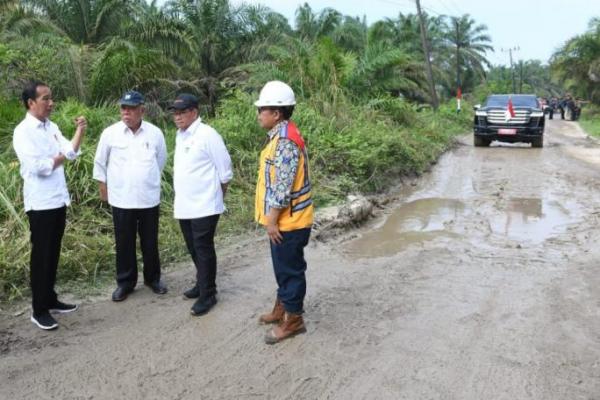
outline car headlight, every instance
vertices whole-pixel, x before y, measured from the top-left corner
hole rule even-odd
[[[487,112],[485,111],[477,111],[476,110],[475,115],[481,117],[485,117],[487,116]]]
[[[544,113],[542,112],[532,112],[530,116],[533,117],[537,117],[539,118],[544,116]]]

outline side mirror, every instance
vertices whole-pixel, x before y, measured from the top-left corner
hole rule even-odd
[[[481,104],[477,104],[473,106],[473,110],[476,111],[480,109],[481,108]]]

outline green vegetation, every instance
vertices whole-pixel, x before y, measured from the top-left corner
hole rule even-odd
[[[160,242],[162,262],[166,263],[187,258],[178,226],[172,215],[172,158],[175,130],[164,110],[168,101],[181,91],[194,92],[202,101],[201,115],[222,134],[233,158],[235,176],[228,193],[227,212],[219,225],[220,240],[253,229],[253,202],[257,157],[264,135],[256,123],[255,101],[258,89],[268,80],[282,79],[295,89],[299,104],[293,117],[308,141],[317,206],[341,200],[349,192],[375,192],[385,190],[399,175],[424,171],[453,141],[453,137],[468,130],[472,114],[465,112],[457,114],[452,99],[459,79],[465,94],[477,88],[484,79],[489,40],[485,26],[478,25],[467,15],[454,18],[425,16],[438,92],[443,101],[438,111],[432,111],[423,69],[424,62],[416,14],[401,15],[368,26],[364,20],[344,15],[330,8],[316,13],[306,4],[298,8],[294,29],[283,16],[261,6],[234,6],[226,0],[172,0],[160,5],[139,0],[0,0],[0,222],[0,300],[19,298],[27,293],[29,245],[28,222],[23,210],[19,166],[11,146],[12,132],[25,113],[17,99],[24,81],[37,77],[51,86],[58,104],[52,118],[68,138],[74,132],[73,117],[83,113],[89,120],[82,156],[65,168],[72,197],[59,272],[59,281],[87,291],[113,276],[114,258],[112,223],[107,205],[99,202],[96,182],[92,178],[93,158],[98,137],[103,128],[119,119],[115,101],[124,90],[135,88],[147,94],[147,118],[164,129],[171,155],[163,176]]]
[[[593,136],[600,137],[600,106],[596,105],[583,105],[582,111],[580,119],[580,123],[584,130],[589,134]]]
[[[574,97],[584,100],[581,117],[581,125],[590,135],[600,136],[600,18],[596,17],[590,20],[588,31],[567,40],[563,46],[555,52],[550,62],[550,68],[554,80],[560,84]]]
[[[579,97],[589,101],[595,104],[600,104],[600,18],[592,18],[590,22],[588,31],[584,34],[578,35],[570,39],[555,53],[550,61],[551,70],[555,79],[568,91],[575,97]]]
[[[382,190],[400,174],[421,171],[452,143],[453,136],[468,129],[469,118],[466,114],[458,115],[448,106],[442,107],[438,113],[427,111],[417,113],[398,99],[389,99],[365,107],[355,107],[340,115],[325,116],[309,105],[300,105],[294,118],[305,134],[309,146],[317,204],[321,205],[339,199],[349,192]],[[82,156],[76,162],[68,164],[66,171],[73,202],[70,208],[59,273],[60,281],[69,281],[78,286],[92,287],[112,276],[114,259],[112,224],[108,207],[99,201],[96,183],[91,179],[95,146],[102,128],[118,119],[116,107],[86,107],[73,101],[61,103],[53,119],[68,137],[73,130],[72,118],[82,113],[89,118],[89,128]],[[219,228],[220,236],[230,236],[252,228],[254,184],[256,179],[257,157],[264,133],[257,127],[253,96],[237,92],[219,105],[216,117],[208,121],[223,135],[233,159],[236,174],[227,197],[228,211]],[[1,136],[2,149],[9,149],[0,156],[0,218],[3,222],[0,232],[0,279],[3,299],[21,296],[28,280],[28,230],[27,219],[22,210],[21,180],[18,174],[18,164],[10,146],[11,133],[5,128]],[[172,157],[175,130],[173,126],[164,124],[170,156],[163,178],[162,189],[160,244],[162,262],[167,263],[185,257],[185,247],[176,222],[172,217]],[[1,104],[0,126],[13,127],[24,115],[19,103]],[[411,114],[413,123],[400,126],[395,119],[406,119],[399,113]]]

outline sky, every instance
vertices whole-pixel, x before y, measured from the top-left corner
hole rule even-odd
[[[468,14],[479,24],[486,24],[495,51],[488,54],[488,58],[493,65],[509,65],[509,48],[519,48],[513,52],[513,61],[537,59],[546,64],[552,54],[571,37],[585,32],[592,17],[600,17],[600,0],[421,0],[421,5],[424,10],[433,15],[439,14],[457,16]],[[345,15],[366,17],[369,24],[388,17],[395,18],[400,13],[416,13],[416,6],[414,0],[308,0],[307,2],[316,13],[327,7],[336,9]],[[246,3],[259,3],[286,16],[293,27],[295,10],[306,1],[284,0],[243,0]],[[233,4],[240,4],[242,0],[231,0]]]

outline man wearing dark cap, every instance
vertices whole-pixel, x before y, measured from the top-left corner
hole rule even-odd
[[[181,229],[188,249],[196,268],[195,285],[184,292],[184,299],[196,299],[191,309],[192,315],[199,316],[207,313],[216,303],[216,275],[217,261],[214,243],[214,237],[220,214],[224,212],[224,198],[228,184],[233,176],[230,156],[220,135],[212,128],[201,121],[198,110],[198,99],[192,94],[179,94],[170,107],[177,129],[176,144],[174,160],[174,187],[175,191],[174,210],[174,217],[179,220]]]
[[[112,296],[112,301],[123,301],[133,291],[137,283],[136,238],[139,233],[143,262],[144,283],[156,294],[165,294],[168,288],[162,283],[158,246],[158,234],[161,174],[167,158],[166,145],[162,131],[157,127],[143,120],[144,110],[144,97],[138,91],[127,91],[120,100],[121,121],[110,126],[102,132],[95,156],[93,177],[99,182],[101,200],[108,201],[112,208],[116,247],[116,275],[117,287]]]

